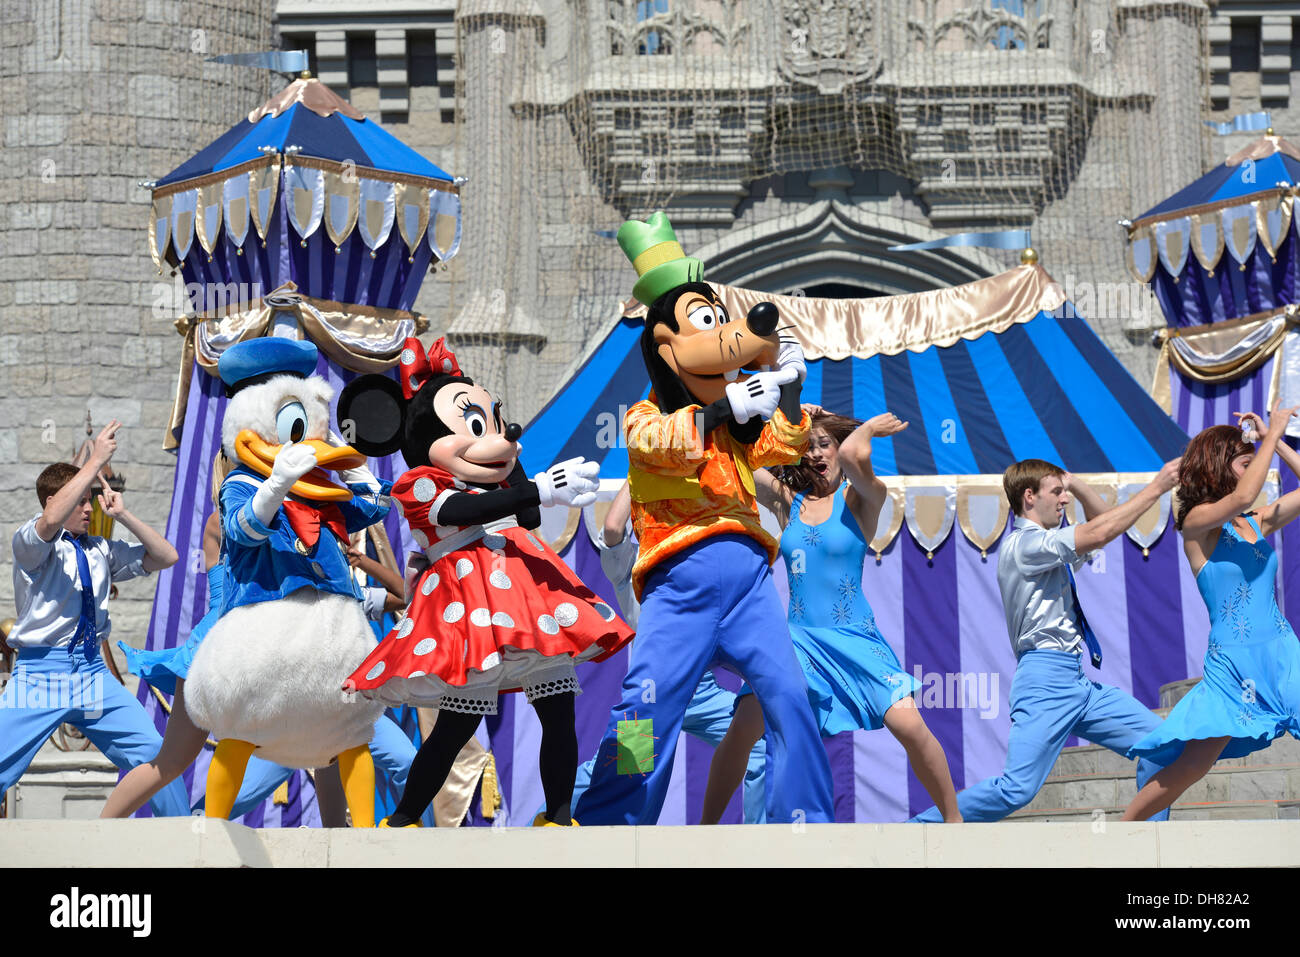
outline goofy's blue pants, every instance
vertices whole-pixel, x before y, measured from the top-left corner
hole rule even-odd
[[[832,785],[826,754],[808,701],[806,683],[787,630],[785,611],[776,592],[766,552],[752,537],[728,534],[708,538],[661,562],[646,576],[637,638],[631,646],[622,699],[615,708],[597,754],[589,787],[576,804],[573,817],[583,825],[655,824],[671,777],[675,749],[685,712],[703,673],[717,663],[747,679],[761,703],[766,725],[768,822],[775,823],[834,821]]]

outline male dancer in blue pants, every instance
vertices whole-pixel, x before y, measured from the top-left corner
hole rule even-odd
[[[172,566],[178,559],[175,547],[124,507],[121,495],[104,484],[100,501],[104,511],[141,540],[139,545],[88,535],[92,486],[113,455],[119,423],[114,419],[95,439],[89,460],[81,468],[61,462],[47,467],[37,479],[37,495],[43,511],[18,529],[12,541],[14,594],[19,616],[7,642],[18,651],[14,674],[0,695],[0,795],[18,781],[46,739],[61,723],[70,722],[123,771],[153,759],[163,742],[140,702],[108,673],[99,649],[112,630],[107,605],[112,584]],[[150,801],[155,816],[186,816],[190,807],[182,781],[176,779]]]
[[[1015,463],[1004,472],[1004,488],[1017,519],[999,550],[998,581],[1017,667],[1010,691],[1011,724],[1006,767],[1000,776],[983,780],[958,794],[958,804],[965,822],[998,821],[1029,803],[1042,786],[1070,735],[1076,735],[1123,755],[1161,721],[1129,694],[1088,678],[1082,667],[1085,650],[1094,668],[1101,665],[1101,650],[1077,600],[1073,572],[1086,561],[1087,554],[1116,538],[1175,485],[1179,461],[1167,462],[1151,483],[1126,503],[1108,509],[1094,490],[1050,462],[1032,459]],[[1062,527],[1063,514],[1072,492],[1085,508],[1086,524]],[[1160,767],[1147,760],[1137,761],[1138,790]],[[933,806],[912,819],[917,822],[941,822],[939,810]],[[1152,819],[1166,819],[1167,810]]]

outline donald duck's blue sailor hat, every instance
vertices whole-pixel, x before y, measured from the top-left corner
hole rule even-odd
[[[318,359],[318,348],[311,342],[278,337],[264,337],[239,342],[225,350],[219,358],[218,373],[226,388],[227,398],[241,390],[279,375],[292,375],[305,378],[315,373]]]

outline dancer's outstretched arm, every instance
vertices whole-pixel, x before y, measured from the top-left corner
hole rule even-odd
[[[1261,440],[1255,455],[1232,493],[1214,502],[1205,502],[1191,509],[1184,519],[1182,530],[1185,539],[1219,529],[1222,524],[1250,508],[1263,488],[1274,452],[1291,416],[1296,412],[1296,408],[1282,409],[1279,402],[1271,412],[1268,427]]]
[[[760,468],[753,472],[757,500],[759,504],[773,513],[777,519],[780,526],[783,530],[789,519],[792,494],[788,486],[781,482],[766,468]]]
[[[1067,472],[1063,477],[1062,482],[1065,490],[1074,496],[1083,507],[1086,521],[1091,521],[1106,513],[1110,509],[1097,491],[1073,474]]]
[[[1176,485],[1180,460],[1172,460],[1164,465],[1154,480],[1126,502],[1108,510],[1098,517],[1075,527],[1075,552],[1080,555],[1102,547],[1120,535],[1131,525],[1166,492]]]
[[[887,485],[874,473],[871,463],[871,438],[891,436],[907,429],[908,423],[900,420],[892,413],[886,412],[867,420],[844,440],[838,451],[840,468],[851,484],[845,500],[868,541],[875,538],[880,511],[888,493]]]
[[[607,512],[603,528],[603,534],[605,545],[611,547],[616,546],[622,542],[626,536],[627,524],[631,514],[630,484],[626,479]]]
[[[1282,528],[1300,514],[1300,488],[1281,496],[1273,503],[1258,510],[1257,515],[1262,533],[1267,536]],[[1294,474],[1300,477],[1300,455],[1279,437],[1274,449],[1276,453]],[[1267,432],[1267,426],[1256,413],[1237,413],[1240,421],[1251,421],[1257,434],[1264,436]],[[1262,454],[1258,457],[1268,461],[1268,457]]]

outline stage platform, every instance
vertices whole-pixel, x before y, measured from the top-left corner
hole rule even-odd
[[[688,827],[495,828],[432,830],[254,829],[224,821],[196,818],[122,821],[0,820],[0,867],[486,867],[511,866],[684,867],[1003,867],[1300,867],[1300,821],[1194,821],[1126,824],[1111,820],[955,825],[849,824]]]

